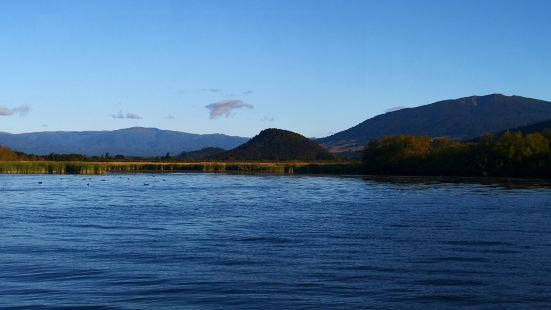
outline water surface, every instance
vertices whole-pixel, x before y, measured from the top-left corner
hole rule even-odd
[[[461,306],[493,308],[551,308],[551,188],[529,182],[503,184],[396,178],[383,179],[295,176],[251,176],[220,174],[177,174],[161,175],[139,174],[134,175],[81,176],[40,175],[36,176],[0,175],[0,306],[43,309],[66,307],[117,309],[232,308],[431,308],[438,309]]]

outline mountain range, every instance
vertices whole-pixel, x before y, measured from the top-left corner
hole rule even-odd
[[[202,135],[152,128],[134,127],[115,131],[43,132],[18,134],[0,133],[0,145],[28,154],[45,155],[52,153],[95,155],[101,155],[108,152],[112,155],[151,157],[163,156],[168,153],[184,158],[200,158],[221,155],[234,159],[263,158],[268,159],[277,158],[282,160],[289,157],[281,152],[289,152],[304,159],[321,154],[317,144],[302,136],[291,132],[272,129],[264,131],[248,144],[244,144],[249,138],[215,134]],[[406,108],[373,117],[351,128],[315,141],[331,152],[353,152],[359,150],[371,140],[386,136],[409,135],[444,137],[459,140],[470,140],[488,133],[499,133],[508,129],[521,128],[540,122],[551,121],[551,102],[518,96],[506,96],[499,93],[485,96],[475,96],[446,100],[412,108]],[[233,152],[223,152],[219,149],[229,150],[236,148]],[[304,147],[297,146],[304,143]]]
[[[248,138],[218,134],[196,134],[152,128],[134,127],[132,128],[109,131],[97,131],[65,132],[61,131],[51,132],[41,132],[17,134],[0,133],[0,145],[28,154],[45,155],[52,153],[95,155],[101,155],[108,152],[112,155],[137,156],[150,157],[163,156],[167,153],[175,155],[184,151],[188,152],[210,147],[217,147],[225,149],[232,149],[249,140]]]
[[[385,136],[408,135],[415,135],[437,137],[446,137],[461,140],[474,138],[485,134],[499,132],[507,129],[519,127],[551,119],[551,102],[517,96],[507,96],[500,94],[493,94],[485,96],[475,96],[446,100],[412,108],[406,108],[373,117],[351,128],[316,141],[328,149],[334,152],[358,149],[364,146],[372,139],[381,138]]]

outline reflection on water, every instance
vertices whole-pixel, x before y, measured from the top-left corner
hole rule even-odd
[[[485,188],[490,187],[506,189],[551,189],[551,180],[539,179],[498,178],[485,178],[463,177],[441,177],[419,176],[366,176],[362,178],[367,182],[386,183],[393,185],[420,186],[447,185],[456,185],[460,186],[465,185],[470,185],[474,186],[479,185]]]
[[[354,178],[287,176],[249,176],[214,174],[79,176],[0,176],[0,306],[29,308],[90,307],[115,309],[212,308],[361,308],[376,307],[439,308],[460,306],[545,308],[551,306],[551,187],[545,182],[420,178]]]

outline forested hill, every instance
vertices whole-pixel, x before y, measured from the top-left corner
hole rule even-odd
[[[0,161],[13,161],[25,159],[25,155],[24,154],[18,153],[6,147],[0,146]]]
[[[406,108],[373,117],[351,128],[328,137],[316,140],[321,144],[333,151],[343,150],[361,147],[369,142],[369,140],[386,136],[409,135],[414,135],[436,137],[447,137],[453,139],[470,139],[486,134],[535,123],[551,119],[551,102],[517,96],[507,96],[498,94],[483,96],[474,96],[451,100],[446,100],[413,108]]]
[[[69,154],[81,154],[89,156],[106,154],[117,155],[150,157],[163,156],[167,153],[174,155],[179,154],[183,151],[189,152],[207,147],[218,147],[226,149],[231,149],[249,140],[247,138],[217,134],[196,134],[152,128],[135,127],[111,131],[53,132],[42,132],[18,134],[0,133],[0,144],[15,150],[31,154],[44,155],[52,153]]]
[[[214,156],[213,159],[228,160],[247,160],[274,161],[297,160],[318,160],[329,159],[333,157],[325,149],[315,142],[301,135],[290,131],[278,129],[265,129],[246,143],[230,151]]]

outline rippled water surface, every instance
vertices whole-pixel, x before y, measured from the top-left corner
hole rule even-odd
[[[182,174],[160,175],[141,174],[97,176],[26,176],[0,175],[0,307],[43,308],[168,309],[185,308],[443,308],[459,306],[494,308],[551,308],[551,189],[545,185],[525,184],[486,184],[399,179],[373,180],[358,178],[291,176],[251,176],[216,174]]]

